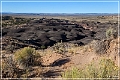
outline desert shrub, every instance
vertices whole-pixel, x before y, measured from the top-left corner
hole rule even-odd
[[[66,48],[65,44],[61,43],[63,42],[59,42],[55,44],[53,48],[54,48],[55,52],[60,53],[61,54],[66,52],[66,50],[65,46]]]
[[[15,52],[14,57],[14,58],[18,64],[19,65],[23,67],[27,67],[32,64],[34,59],[34,55],[36,52],[34,48],[26,47],[24,48],[23,48]]]
[[[6,57],[3,61],[2,59],[2,78],[16,78],[20,76],[19,70],[16,65],[16,64],[13,60],[12,56],[11,56],[7,58]]]
[[[2,78],[27,78],[33,76],[33,74],[31,74],[31,72],[33,69],[29,67],[30,68],[24,69],[19,69],[19,68],[16,62],[14,61],[12,56],[9,57],[2,60]]]
[[[42,54],[37,52],[37,50],[34,54],[33,59],[34,57],[32,65],[35,66],[42,66],[41,61],[42,63],[42,57],[41,59]]]
[[[62,74],[63,78],[79,78],[80,76],[80,72],[78,68],[74,67],[69,71],[66,71]]]
[[[110,28],[106,30],[106,35],[107,39],[112,39],[117,38],[117,31],[110,27]]]
[[[86,68],[86,71],[84,72],[89,72],[85,75],[87,76],[90,76],[92,78],[115,78],[113,77],[118,76],[118,66],[115,65],[114,61],[110,60],[112,59],[106,59],[104,58],[100,60],[98,66],[93,63],[89,64]],[[96,66],[97,66],[97,67],[96,68]]]
[[[75,47],[79,46],[77,44],[67,43],[63,43],[62,41],[57,43],[52,47],[54,51],[58,53],[63,54],[66,52],[68,52],[68,50],[74,47]]]
[[[114,61],[113,61],[110,59],[101,59],[100,64],[99,62],[100,65],[99,69],[98,73],[99,71],[98,77],[107,78],[115,78],[113,77],[118,76],[118,72],[119,70],[118,66],[115,65]]]
[[[90,46],[93,50],[94,52],[98,54],[102,54],[106,53],[106,52],[109,47],[109,45],[110,41],[108,40],[93,40],[90,45]]]
[[[118,78],[117,75],[118,77],[118,73],[119,69],[118,66],[116,66],[114,62],[110,59],[102,59],[98,62],[100,63],[97,65],[94,63],[93,62],[87,65],[84,69],[80,69],[80,70],[77,68],[73,68],[72,70],[66,71],[63,73],[62,77],[65,78]]]

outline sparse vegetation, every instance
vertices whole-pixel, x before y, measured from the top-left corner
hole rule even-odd
[[[57,43],[53,46],[53,50],[57,53],[64,54],[66,52],[75,53],[75,50],[71,49],[78,46],[77,44],[67,43],[63,43],[62,41]]]
[[[2,27],[13,26],[17,25],[26,24],[30,22],[30,19],[23,18],[19,18],[10,16],[3,16],[2,19],[3,20],[2,23]]]
[[[79,16],[69,16],[71,17],[66,16],[62,17],[62,16],[42,16],[37,15],[31,16],[32,14],[29,16],[25,15],[15,16],[4,16],[3,14],[2,21],[2,27],[3,25],[2,32],[2,66],[0,66],[2,70],[2,77],[5,78],[59,78],[64,78],[68,79],[69,78],[74,80],[74,78],[110,78],[110,80],[112,80],[112,78],[118,78],[118,64],[117,64],[120,56],[117,55],[118,50],[119,48],[118,49],[117,31],[116,31],[118,24],[118,17],[114,16],[116,20],[114,22],[113,18],[108,18],[111,16],[98,16],[100,17],[95,16],[89,17]],[[105,57],[103,58],[101,60],[101,57]],[[28,46],[30,47],[25,47]]]
[[[72,70],[66,71],[63,73],[63,78],[117,78],[115,77],[119,78],[117,77],[118,75],[118,70],[119,70],[118,66],[116,66],[114,62],[110,59],[101,59],[101,60],[97,66],[96,65],[93,61],[92,63],[87,65],[84,69],[72,68]]]
[[[66,52],[66,46],[63,42],[62,44],[62,40],[61,42],[55,44],[53,48],[55,51],[56,52],[61,54]]]
[[[65,71],[62,75],[63,78],[80,78],[81,76],[80,77],[80,72],[78,68],[74,67],[73,66],[72,70],[68,71]]]
[[[34,48],[26,47],[17,51],[16,52],[14,56],[15,60],[19,65],[20,66],[25,68],[31,66],[29,65],[33,63],[34,55],[36,52]]]
[[[15,60],[14,62],[12,56],[11,56],[7,58],[3,61],[2,62],[2,77],[7,78],[15,78],[20,77],[20,75],[18,67],[16,65]]]
[[[117,37],[117,33],[115,29],[114,31],[114,29],[110,27],[110,28],[106,30],[106,35],[107,39],[113,39]]]
[[[33,70],[32,68],[33,66],[37,66],[41,67],[41,56],[36,52],[34,48],[26,47],[24,48],[23,48],[19,50],[17,50],[15,54],[13,55],[15,56],[11,56],[3,60],[2,65],[2,77],[5,78],[27,78],[31,76],[32,74],[31,75],[31,70]]]

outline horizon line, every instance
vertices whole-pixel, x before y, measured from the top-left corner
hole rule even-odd
[[[78,12],[74,13],[70,13],[62,12],[63,13],[59,12],[52,12],[54,13],[50,12],[0,12],[1,13],[14,13],[12,14],[17,13],[24,13],[22,14],[27,13],[40,14],[44,14],[42,13],[49,14],[120,14],[115,12],[116,13],[110,13],[104,12],[106,13],[100,12],[95,12],[91,13],[93,12],[87,12],[89,13],[85,12],[81,13],[83,12],[80,13]]]
[[[119,1],[113,1],[115,0],[109,1],[105,0],[107,1],[96,1],[92,0],[94,1],[0,1],[3,2],[118,2],[119,4]]]

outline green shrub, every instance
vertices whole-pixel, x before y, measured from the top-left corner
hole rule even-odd
[[[115,65],[114,61],[110,60],[112,59],[106,59],[104,58],[100,60],[98,65],[96,65],[93,63],[89,64],[85,69],[86,70],[82,72],[85,73],[86,73],[84,77],[87,76],[85,77],[94,78],[115,78],[113,77],[118,76],[118,66]]]
[[[63,41],[57,43],[53,46],[53,50],[58,53],[62,54],[66,52],[65,44],[63,43],[61,42]]]
[[[74,47],[78,47],[78,45],[77,44],[67,43],[64,42],[64,44],[62,41],[57,43],[53,45],[55,46],[52,47],[55,52],[57,53],[64,54],[66,52],[68,52],[68,50]]]
[[[106,30],[106,35],[107,39],[112,39],[117,37],[117,31],[110,27],[110,28]]]
[[[72,70],[68,71],[66,71],[61,75],[65,78],[79,78],[80,76],[80,71],[77,69],[79,68],[73,67]]]
[[[36,52],[34,48],[26,47],[17,51],[16,52],[14,55],[14,57],[17,63],[23,67],[27,67],[31,64],[32,64],[34,57],[34,55]]]
[[[99,64],[100,64],[99,70],[98,73],[99,71],[98,77],[107,78],[113,78],[114,76],[118,76],[118,66],[115,65],[114,61],[113,61],[110,59],[102,59]]]
[[[93,62],[87,65],[84,69],[80,69],[80,70],[77,68],[73,68],[72,70],[66,71],[63,73],[62,77],[65,78],[116,78],[117,77],[118,79],[117,75],[118,77],[118,73],[119,69],[118,66],[116,66],[114,62],[110,59],[102,59],[98,62],[100,63],[98,64],[93,63]]]

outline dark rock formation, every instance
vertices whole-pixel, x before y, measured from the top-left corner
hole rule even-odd
[[[16,44],[21,45],[23,46],[21,47],[28,46],[32,46],[39,49],[41,46],[45,46],[47,49],[47,46],[51,46],[58,42],[62,41],[65,42],[75,43],[79,45],[83,45],[88,43],[94,39],[95,38],[100,39],[105,38],[105,32],[107,28],[111,25],[114,25],[115,27],[115,24],[111,24],[107,25],[107,23],[92,22],[88,21],[83,21],[78,24],[79,23],[72,23],[67,20],[57,19],[52,19],[42,18],[37,20],[31,19],[31,20],[28,24],[30,25],[18,27],[11,27],[3,28],[2,33],[2,37],[8,37],[8,36],[15,39],[18,43]],[[89,28],[93,27],[94,29],[92,30]],[[15,43],[14,40],[13,43]],[[19,45],[18,49],[20,47]],[[105,27],[106,25],[106,29]],[[3,41],[4,43],[4,40]],[[9,43],[8,44],[9,46]]]

